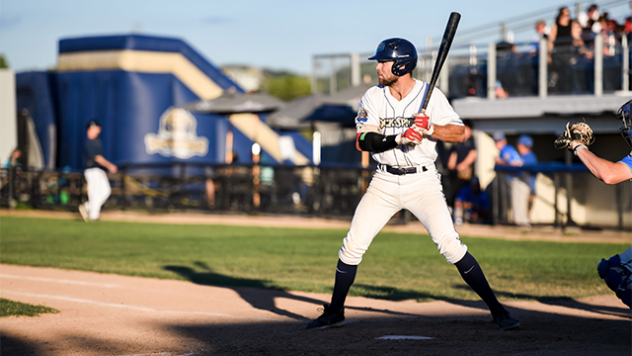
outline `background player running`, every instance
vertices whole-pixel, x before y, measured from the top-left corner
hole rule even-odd
[[[425,115],[418,116],[429,84],[412,78],[411,73],[417,63],[417,51],[411,42],[393,37],[380,43],[374,56],[368,59],[378,60],[376,67],[380,85],[370,88],[363,96],[356,120],[358,134],[357,146],[360,150],[372,152],[372,156],[379,166],[366,192],[355,211],[349,231],[340,250],[331,304],[326,304],[322,315],[308,324],[306,329],[321,328],[341,325],[344,321],[344,303],[349,290],[354,281],[358,265],[373,239],[395,213],[402,209],[407,209],[417,217],[428,231],[433,241],[449,263],[454,264],[465,281],[488,305],[495,321],[503,330],[517,328],[519,324],[497,300],[479,265],[461,241],[454,227],[443,193],[439,175],[434,163],[437,157],[435,146],[437,139],[447,142],[462,142],[464,138],[464,125],[441,91],[434,89]]]
[[[79,206],[79,211],[85,222],[99,220],[101,207],[107,200],[111,193],[111,189],[107,175],[104,169],[108,170],[112,173],[116,173],[118,170],[117,166],[105,159],[103,153],[102,143],[99,137],[102,129],[101,123],[96,120],[92,120],[87,124],[86,133],[86,138],[82,154],[84,162],[85,168],[84,174],[87,184],[88,201]]]

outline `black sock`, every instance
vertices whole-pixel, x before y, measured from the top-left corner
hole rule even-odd
[[[339,312],[341,311],[344,305],[346,297],[350,288],[354,281],[356,274],[357,269],[357,265],[348,265],[343,262],[339,260],[337,265],[334,290],[330,307],[332,311]]]
[[[467,252],[463,258],[458,262],[455,265],[463,279],[479,296],[488,306],[492,314],[498,314],[505,311],[504,307],[499,302],[495,296],[480,266],[474,257],[468,252]]]

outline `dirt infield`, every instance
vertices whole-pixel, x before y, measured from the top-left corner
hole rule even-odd
[[[60,314],[45,314],[35,318],[13,317],[1,319],[2,355],[324,355],[332,354],[353,355],[446,355],[465,354],[488,355],[598,355],[628,355],[632,352],[630,312],[613,294],[576,300],[553,300],[546,302],[506,302],[512,313],[523,322],[519,330],[502,332],[491,321],[482,302],[449,303],[445,302],[417,303],[412,301],[394,302],[350,297],[347,306],[348,324],[342,328],[304,331],[305,322],[318,314],[317,307],[329,299],[328,295],[240,288],[227,288],[198,285],[188,282],[131,277],[54,269],[0,265],[1,297],[29,303],[46,305],[61,310]],[[377,340],[387,335],[420,336],[433,338],[425,340]]]
[[[5,298],[33,304],[41,304],[60,310],[60,314],[44,314],[38,317],[12,317],[0,319],[1,355],[10,355],[192,355],[530,355],[632,355],[632,327],[630,311],[613,294],[579,299],[553,299],[534,302],[507,302],[508,309],[523,323],[519,330],[503,332],[495,325],[482,302],[465,301],[418,303],[411,301],[396,302],[352,297],[348,299],[346,313],[349,323],[342,328],[304,331],[306,321],[318,315],[317,308],[331,296],[322,294],[201,285],[190,282],[152,279],[46,268],[0,265],[0,295]],[[179,215],[157,216],[117,213],[104,213],[103,220],[159,221],[186,223],[212,223],[261,225],[348,228],[348,222],[290,218]],[[593,241],[630,242],[627,234],[567,236],[552,233],[515,231],[506,238],[547,238],[553,240]],[[75,214],[31,212],[13,213],[2,211],[2,215],[48,216],[58,218],[78,218]],[[429,339],[381,340],[385,336],[415,336]],[[403,226],[389,226],[388,229],[418,231],[414,224]],[[486,236],[503,236],[504,228]]]

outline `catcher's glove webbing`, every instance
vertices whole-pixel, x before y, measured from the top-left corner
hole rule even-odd
[[[595,139],[593,132],[589,125],[583,122],[579,122],[571,125],[569,121],[566,126],[565,132],[557,138],[554,143],[555,148],[560,149],[567,148],[572,152],[572,147],[571,143],[574,141],[578,141],[581,145],[588,146],[594,143]]]

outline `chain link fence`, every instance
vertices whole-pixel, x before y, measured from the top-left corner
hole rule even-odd
[[[179,210],[196,209],[219,212],[240,213],[306,214],[320,216],[351,216],[365,191],[375,169],[358,169],[303,166],[233,165],[207,165],[202,167],[182,164],[170,168],[181,174],[164,175],[130,171],[133,167],[108,175],[112,192],[103,209]],[[82,172],[33,171],[12,168],[0,170],[0,207],[15,208],[19,203],[40,209],[77,211],[79,205],[87,200],[87,186]],[[192,169],[203,174],[191,174]],[[143,168],[135,167],[135,171]]]

